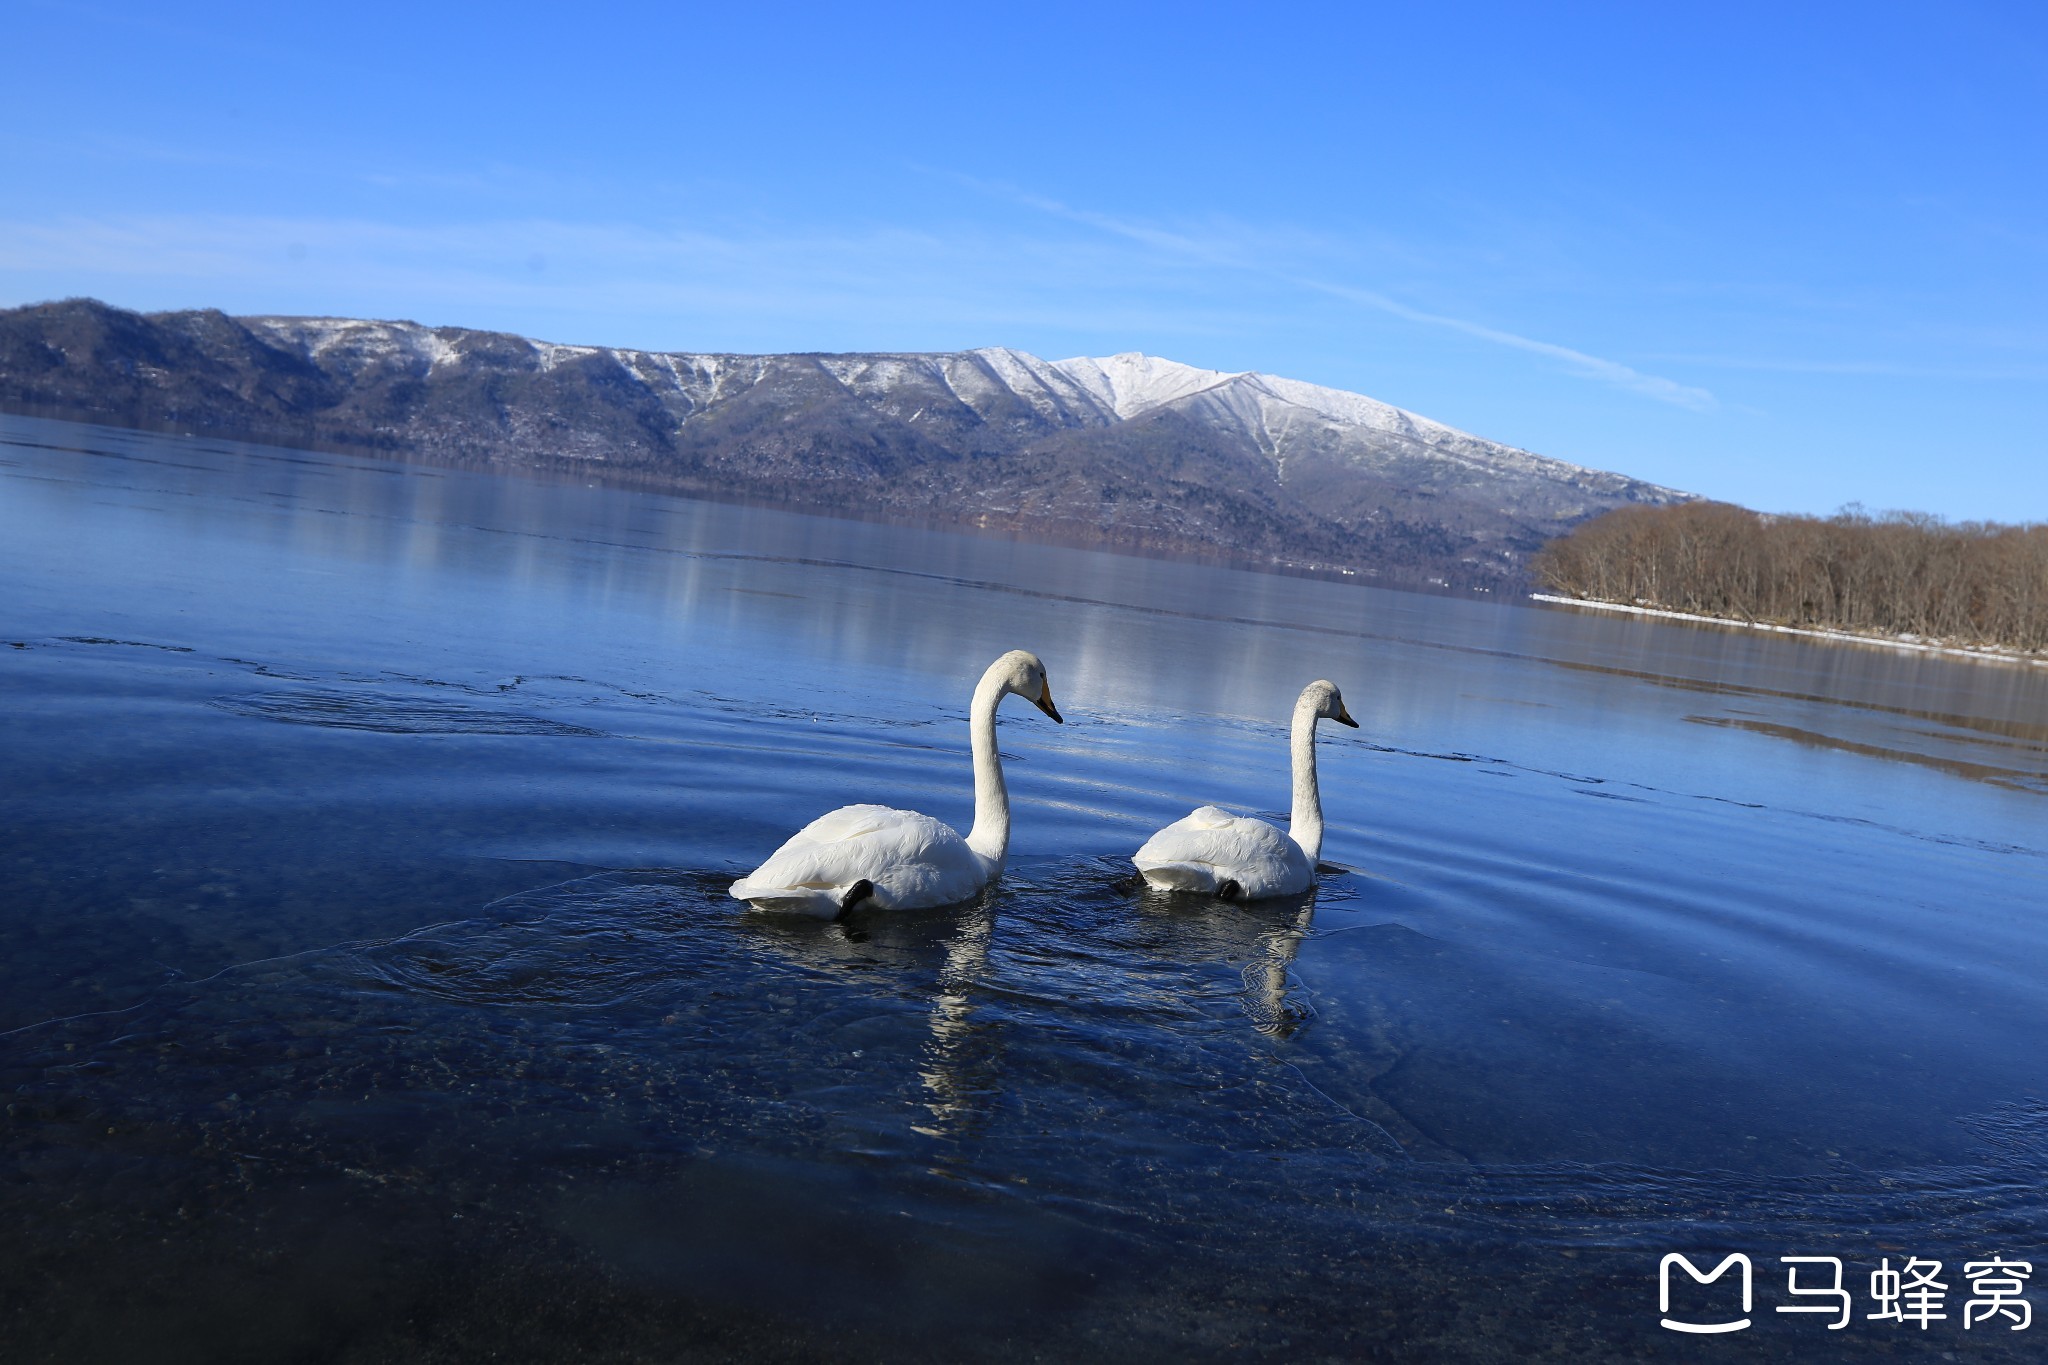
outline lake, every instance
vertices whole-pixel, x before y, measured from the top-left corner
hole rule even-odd
[[[1965,1324],[1969,1264],[2048,1256],[2048,670],[1272,576],[548,482],[19,418],[0,418],[0,1309],[9,1360],[1388,1359],[2038,1358],[2014,1311]],[[1009,872],[970,905],[831,923],[748,912],[724,888],[824,809],[870,800],[970,823],[967,696],[988,661],[1014,647],[1043,657],[1065,726],[1012,699],[999,720],[1014,813]],[[1362,728],[1321,727],[1328,877],[1307,897],[1242,905],[1141,891],[1127,859],[1150,832],[1205,802],[1286,818],[1288,712],[1311,678],[1335,680]],[[1658,1288],[1667,1252],[1708,1267],[1737,1251],[1754,1264],[1752,1325],[1713,1343],[1659,1324],[1734,1319],[1733,1278]],[[1941,1260],[1944,1319],[1873,1320],[1872,1272]],[[1834,1272],[1782,1256],[1837,1257],[1853,1320],[1795,1313]]]

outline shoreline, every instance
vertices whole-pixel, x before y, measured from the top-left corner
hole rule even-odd
[[[1684,622],[1757,630],[1842,643],[1849,643],[2008,664],[2048,666],[2048,656],[2011,647],[1991,646],[1970,646],[1922,640],[1918,638],[1857,633],[1852,631],[1790,626],[1544,593],[1529,593],[1529,601]]]

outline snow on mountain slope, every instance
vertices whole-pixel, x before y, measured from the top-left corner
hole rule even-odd
[[[349,319],[280,317],[244,319],[245,325],[272,340],[299,344],[313,360],[333,363],[351,372],[372,361],[410,360],[424,363],[430,372],[437,365],[454,363],[459,357],[454,347],[434,330],[414,324]]]
[[[1136,352],[1127,352],[1104,358],[1080,357],[1054,362],[1048,367],[1068,376],[1121,419],[1128,419],[1243,376],[1202,369]]]
[[[1220,373],[1134,352],[1103,358],[1082,357],[1053,362],[1047,367],[1070,377],[1122,421],[1169,406],[1238,431],[1274,462],[1284,482],[1289,454],[1311,443],[1327,453],[1347,450],[1354,464],[1384,464],[1392,450],[1449,461],[1480,473],[1576,482],[1617,477],[1481,438],[1359,394],[1257,372]]]
[[[1113,405],[1057,365],[1011,347],[981,348],[965,353],[985,369],[986,373],[1051,423],[1061,426],[1106,424],[1119,418]]]
[[[1245,429],[1271,457],[1284,462],[1288,447],[1314,432],[1335,448],[1349,447],[1353,460],[1371,463],[1398,449],[1412,456],[1451,461],[1479,473],[1576,482],[1586,477],[1601,477],[1599,472],[1478,437],[1361,395],[1253,372],[1239,377],[1204,395],[1238,415]]]
[[[1686,495],[1487,440],[1356,393],[1258,372],[1223,372],[1136,352],[1049,361],[1015,348],[991,347],[951,353],[866,353],[772,356],[647,351],[566,345],[407,323],[324,318],[250,318],[245,323],[277,342],[295,345],[317,362],[353,374],[373,365],[394,366],[425,375],[463,364],[476,347],[489,347],[494,364],[523,353],[542,374],[566,364],[611,359],[633,376],[686,425],[716,406],[771,381],[821,371],[853,397],[903,421],[920,421],[944,408],[956,421],[1034,424],[1045,431],[1114,426],[1167,408],[1241,439],[1267,459],[1284,485],[1303,460],[1413,481],[1434,467],[1440,478],[1467,484],[1492,478],[1610,493],[1627,490],[1662,501]]]

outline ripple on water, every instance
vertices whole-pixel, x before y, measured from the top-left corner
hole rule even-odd
[[[219,698],[213,704],[230,712],[293,724],[403,734],[598,736],[602,731],[530,714],[431,697],[412,696],[380,691],[353,691],[325,688],[259,692]]]
[[[1480,1161],[1432,1144],[1403,1109],[1401,1018],[1359,1016],[1356,995],[1317,1002],[1292,970],[1300,945],[1315,933],[1316,897],[1259,907],[1177,903],[1129,889],[1105,863],[1026,874],[967,908],[834,924],[745,913],[724,895],[724,874],[610,873],[506,898],[479,918],[242,967],[169,988],[132,1010],[45,1024],[14,1034],[1,1077],[17,1117],[155,1136],[161,1151],[214,1151],[274,1165],[440,1182],[529,1180],[571,1168],[638,1172],[722,1149],[883,1166],[917,1184],[925,1173],[1038,1195],[1147,1225],[1163,1207],[1217,1228],[1306,1216],[1347,1236],[1425,1232],[1635,1246],[1703,1227],[1796,1229],[1809,1240],[2040,1226],[2048,1111],[2036,1102],[1981,1116],[1982,1160],[1936,1171],[1841,1169],[1793,1175],[1596,1163]],[[1412,997],[1442,973],[1443,947],[1396,925],[1347,930]],[[1480,1053],[1515,1058],[1491,1039]]]

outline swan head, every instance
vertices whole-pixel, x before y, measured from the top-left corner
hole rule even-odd
[[[1013,650],[1000,657],[988,670],[988,675],[998,680],[1004,691],[1024,698],[1057,723],[1063,723],[1063,718],[1053,702],[1045,665],[1036,655],[1024,650]]]
[[[1326,680],[1317,680],[1304,689],[1299,705],[1312,705],[1316,717],[1331,719],[1350,728],[1358,728],[1358,722],[1350,715],[1337,686]]]

